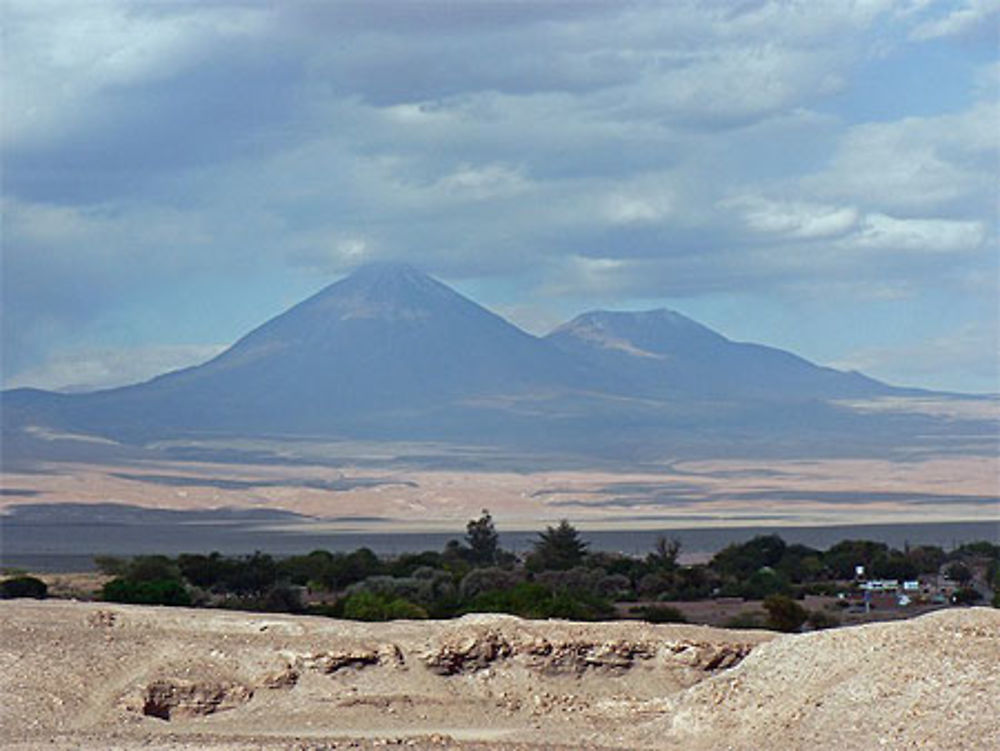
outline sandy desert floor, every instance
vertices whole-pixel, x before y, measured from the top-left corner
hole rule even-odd
[[[757,525],[778,526],[996,520],[999,507],[996,457],[958,456],[895,462],[880,460],[724,461],[668,462],[646,471],[569,470],[524,472],[432,470],[401,466],[376,468],[355,466],[221,464],[206,462],[152,461],[122,463],[39,462],[22,471],[7,469],[0,476],[0,509],[23,503],[117,503],[184,510],[224,507],[278,509],[329,519],[325,528],[377,531],[453,531],[487,507],[507,529],[534,529],[540,523],[568,517],[585,529],[662,528]]]
[[[577,624],[486,615],[445,622],[351,623],[322,618],[52,601],[7,601],[0,604],[0,746],[11,749],[238,749],[287,750],[397,747],[470,750],[562,748],[667,749],[994,749],[1000,747],[1000,611],[985,609],[950,610],[899,623],[869,625],[794,636],[690,626],[619,623]]]

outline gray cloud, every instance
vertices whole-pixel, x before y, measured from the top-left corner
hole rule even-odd
[[[492,282],[494,303],[550,321],[531,295],[599,303],[733,294],[853,300],[918,298],[932,287],[979,299],[991,311],[995,250],[996,100],[994,87],[982,84],[963,110],[861,123],[836,104],[862,60],[920,58],[919,45],[959,43],[977,49],[973,30],[990,21],[958,5],[892,2],[798,4],[781,2],[385,3],[344,2],[151,4],[120,3],[12,2],[5,5],[8,104],[5,108],[4,375],[37,371],[77,338],[98,349],[107,323],[140,305],[161,307],[149,317],[166,321],[175,302],[161,289],[220,280],[259,291],[261,309],[275,309],[290,293],[266,290],[262,280],[287,279],[286,289],[314,288],[363,260],[404,257],[453,281]],[[236,303],[236,294],[222,293],[216,308]],[[980,79],[997,75],[981,65]]]

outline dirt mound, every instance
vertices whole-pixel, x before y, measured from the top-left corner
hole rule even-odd
[[[443,622],[352,623],[319,618],[78,603],[17,601],[0,603],[0,719],[6,748],[52,748],[289,749],[364,748],[396,743],[418,748],[629,748],[700,749],[911,748],[926,740],[929,748],[991,749],[998,738],[1000,641],[1000,612],[981,609],[947,612],[914,620],[784,638],[768,633],[640,623],[579,624],[484,615]]]
[[[909,621],[868,625],[779,639],[760,647],[737,668],[706,681],[677,696],[665,717],[635,735],[636,741],[651,745],[666,733],[690,749],[717,748],[700,741],[706,727],[727,740],[729,749],[776,748],[812,749],[836,746],[840,751],[877,749],[1000,749],[1000,610],[971,609],[939,612]]]

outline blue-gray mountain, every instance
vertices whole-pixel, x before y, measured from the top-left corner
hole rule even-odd
[[[127,387],[73,396],[25,389],[4,392],[2,414],[6,439],[31,426],[86,432],[137,444],[170,437],[225,436],[310,436],[382,440],[431,440],[609,457],[783,453],[845,453],[844,438],[851,435],[851,453],[897,444],[904,436],[941,434],[944,424],[926,417],[865,415],[836,404],[835,400],[912,394],[858,374],[820,367],[789,353],[761,345],[736,343],[677,313],[665,310],[636,313],[586,313],[543,338],[532,336],[423,273],[404,265],[366,266],[254,330],[211,361]]]
[[[663,309],[643,312],[598,311],[584,314],[547,335],[546,340],[565,352],[628,379],[634,393],[665,398],[762,399],[766,400],[817,399],[882,396],[900,391],[856,372],[847,373],[819,366],[788,352],[757,344],[733,342],[716,332],[674,311]]]

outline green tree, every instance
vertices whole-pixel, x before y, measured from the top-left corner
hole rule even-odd
[[[864,566],[866,575],[875,576],[875,569],[888,558],[889,550],[887,544],[863,540],[844,540],[829,548],[823,555],[823,563],[837,579],[847,580],[854,579],[856,566]]]
[[[180,573],[188,582],[197,587],[208,589],[220,582],[231,567],[231,563],[222,558],[221,554],[213,551],[210,555],[194,554],[182,554],[178,556],[177,562]]]
[[[753,573],[746,581],[739,582],[738,587],[739,595],[747,599],[761,599],[774,594],[786,594],[789,590],[788,583],[781,574],[768,567],[764,567]]]
[[[785,553],[786,545],[779,535],[764,535],[755,537],[746,543],[730,545],[719,552],[711,559],[709,566],[720,574],[738,579],[745,579],[762,568],[776,566]]]
[[[971,569],[965,564],[961,562],[956,562],[949,565],[945,571],[947,578],[958,583],[964,587],[970,583],[973,577]]]
[[[533,552],[528,563],[532,569],[537,571],[548,570],[566,570],[582,564],[587,551],[588,544],[581,539],[579,533],[565,518],[556,527],[548,526],[545,532],[539,533],[539,539],[535,542]]]
[[[909,561],[913,564],[916,569],[918,574],[924,574],[937,573],[941,565],[945,562],[946,555],[942,547],[925,545],[909,548],[906,550],[905,554]]]
[[[671,572],[677,569],[678,564],[677,560],[681,547],[681,542],[676,539],[669,539],[662,535],[657,538],[653,551],[647,557],[647,564],[650,568],[658,570]]]
[[[499,550],[499,537],[488,509],[483,509],[482,514],[479,518],[468,522],[466,527],[467,531],[466,540],[470,550],[469,555],[470,561],[476,566],[490,566],[496,564]]]

